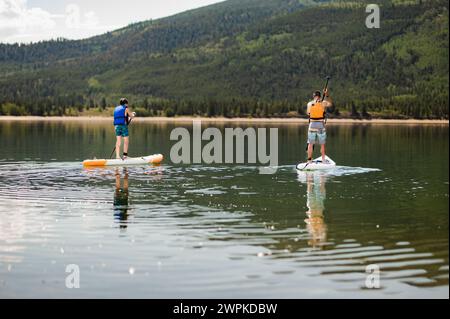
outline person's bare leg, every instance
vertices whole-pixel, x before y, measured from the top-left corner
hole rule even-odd
[[[322,162],[325,163],[326,159],[326,151],[325,144],[324,144],[322,145],[321,146]]]
[[[308,145],[308,160],[309,162],[312,158],[313,152],[313,145],[314,144],[310,143]]]
[[[121,136],[117,136],[116,147],[116,159],[120,159],[121,158],[120,155],[121,142],[122,138]]]
[[[124,137],[124,153],[127,154],[128,154],[129,142],[129,137]]]
[[[115,172],[116,184],[115,182],[116,188],[117,193],[120,189],[121,183],[121,179],[119,178],[121,178],[119,170],[116,168]]]

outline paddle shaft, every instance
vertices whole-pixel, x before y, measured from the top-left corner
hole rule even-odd
[[[324,93],[328,88],[328,86],[330,78],[331,77],[327,76],[326,84],[324,89]],[[323,102],[325,98],[325,92],[322,97],[322,100],[321,101]]]

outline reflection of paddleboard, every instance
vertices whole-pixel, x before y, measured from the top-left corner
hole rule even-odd
[[[83,167],[93,167],[116,166],[122,166],[135,165],[156,164],[160,164],[163,160],[163,156],[159,154],[155,155],[137,158],[129,158],[125,160],[119,159],[113,159],[107,160],[103,159],[99,160],[95,159],[96,160],[87,160],[83,162]]]
[[[331,159],[327,156],[326,157],[326,163],[322,162],[322,157],[320,157],[314,160],[310,163],[302,163],[297,165],[297,170],[304,171],[325,170],[332,169],[336,167],[336,163]]]

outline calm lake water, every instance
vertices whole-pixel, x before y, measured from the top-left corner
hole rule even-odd
[[[328,173],[297,173],[294,166],[305,157],[306,128],[304,124],[270,125],[258,124],[262,127],[279,126],[279,169],[275,175],[260,175],[256,165],[174,165],[169,158],[172,142],[168,138],[175,124],[136,122],[129,128],[132,136],[130,155],[165,154],[164,165],[109,169],[82,169],[82,159],[108,157],[114,145],[114,132],[109,122],[0,122],[0,297],[76,298],[80,297],[187,298],[449,298],[449,292],[449,211],[449,125],[332,125],[328,127],[330,155],[340,167]],[[66,289],[66,265],[76,264],[80,270],[80,289]],[[381,269],[380,289],[366,289],[367,265],[376,265]],[[231,125],[208,124],[223,128]],[[180,124],[191,129],[192,124]]]

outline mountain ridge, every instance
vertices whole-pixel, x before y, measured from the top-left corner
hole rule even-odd
[[[124,94],[133,98],[143,115],[276,116],[304,116],[304,104],[313,89],[321,88],[324,75],[333,75],[332,89],[338,109],[356,117],[370,114],[391,117],[448,118],[448,46],[448,3],[440,0],[420,1],[382,1],[382,28],[375,30],[365,28],[365,2],[332,1],[310,5],[287,0],[265,1],[246,0],[242,1],[230,0],[214,5],[165,18],[176,22],[163,22],[162,33],[138,31],[160,24],[148,21],[126,29],[131,35],[113,49],[104,51],[102,44],[88,48],[90,53],[75,57],[24,63],[7,61],[0,45],[0,71],[6,71],[0,77],[0,104],[13,103],[21,107],[25,114],[65,114],[67,109],[81,110],[98,106],[101,110]],[[234,29],[228,30],[217,16],[230,18]],[[237,11],[245,15],[252,14],[256,17],[243,22],[236,18]],[[257,6],[265,3],[269,9],[246,9],[244,5]],[[217,5],[232,11],[219,11]],[[286,6],[273,9],[276,3]],[[215,12],[211,19],[206,12]],[[207,16],[198,20],[198,14]]]

